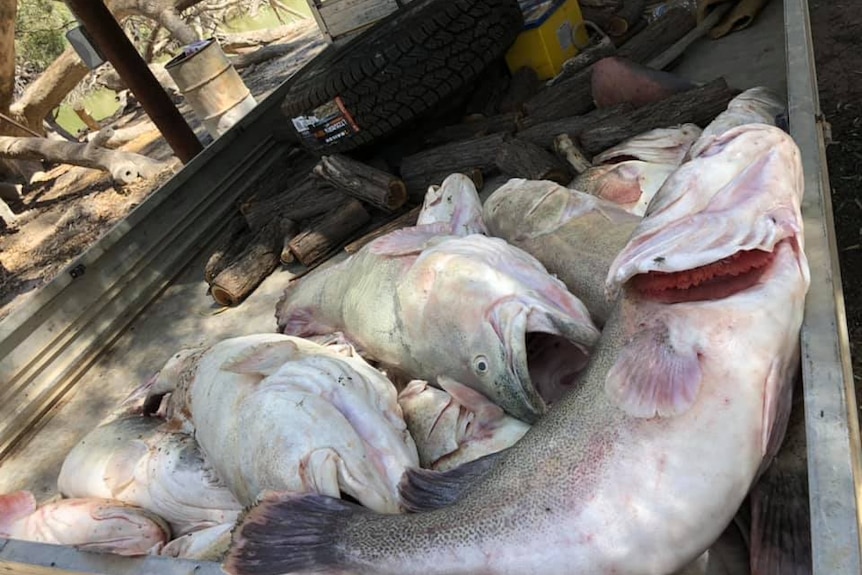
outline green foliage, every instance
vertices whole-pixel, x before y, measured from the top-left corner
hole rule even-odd
[[[39,71],[43,70],[62,53],[67,44],[64,34],[69,29],[75,26],[75,20],[64,3],[56,0],[19,0],[16,24],[16,53],[18,58],[32,65]]]

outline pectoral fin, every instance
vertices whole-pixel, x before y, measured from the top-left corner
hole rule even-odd
[[[12,524],[18,520],[31,514],[36,511],[37,506],[35,498],[32,492],[23,490],[4,495],[0,495],[0,535],[10,529]]]
[[[373,241],[367,248],[374,254],[385,256],[403,256],[417,254],[423,251],[432,239],[439,236],[449,234],[451,230],[451,225],[447,223],[433,223],[400,229],[392,232]]]
[[[148,454],[149,450],[148,446],[142,441],[138,440],[133,440],[123,449],[114,453],[109,460],[105,468],[103,480],[114,498],[118,498],[121,492],[127,488],[135,479],[135,470],[140,460]]]
[[[227,371],[239,374],[256,374],[266,377],[278,370],[281,366],[299,356],[297,344],[289,340],[282,340],[259,343],[249,347],[240,354],[222,364],[221,369]]]
[[[684,334],[674,334],[666,326],[661,325],[637,332],[623,347],[605,380],[605,391],[614,403],[630,415],[641,418],[666,417],[678,415],[688,410],[695,402],[703,376],[700,364],[698,346],[695,339],[686,338]]]

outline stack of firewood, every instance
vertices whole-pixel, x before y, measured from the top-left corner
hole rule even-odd
[[[646,67],[659,55],[678,52],[704,32],[696,29],[694,15],[684,9],[672,9],[618,46],[604,38],[565,64],[564,71],[550,82],[539,82],[532,70],[524,69],[513,75],[496,75],[496,86],[483,86],[480,113],[463,115],[458,123],[426,131],[420,150],[398,158],[389,146],[386,154],[366,155],[367,163],[339,154],[315,158],[296,149],[291,171],[295,174],[274,192],[259,191],[243,202],[231,231],[207,263],[205,275],[215,301],[226,306],[238,304],[281,263],[297,262],[310,269],[343,248],[351,254],[374,238],[398,228],[413,225],[428,186],[440,184],[444,178],[455,171],[469,175],[480,190],[486,178],[497,174],[530,179],[548,179],[565,185],[590,166],[590,157],[630,137],[652,129],[688,123],[706,126],[737,93],[721,78],[700,87],[664,71]],[[416,130],[404,138],[415,146]]]

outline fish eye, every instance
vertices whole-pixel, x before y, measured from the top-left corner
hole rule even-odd
[[[475,357],[473,361],[473,368],[478,374],[483,375],[489,371],[489,364],[487,359],[484,355],[480,355]]]

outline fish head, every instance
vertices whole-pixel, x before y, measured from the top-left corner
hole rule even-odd
[[[37,520],[31,521],[29,527],[43,534],[49,534],[50,539],[62,544],[72,545],[82,550],[131,556],[144,555],[155,549],[159,549],[168,541],[169,528],[163,520],[154,514],[143,509],[116,501],[95,498],[91,499],[62,499],[39,507]]]
[[[803,224],[800,206],[804,187],[799,151],[790,136],[772,125],[746,124],[724,132],[696,158],[680,167],[656,195],[644,219],[609,269],[606,286],[611,295],[622,291],[622,309],[628,310],[623,335],[625,341],[606,380],[606,390],[629,414],[641,417],[676,415],[693,405],[704,375],[703,366],[735,348],[735,360],[765,376],[757,381],[763,385],[764,431],[780,418],[782,398],[789,389],[787,373],[798,363],[798,334],[810,277],[804,249]],[[744,339],[727,336],[739,332]],[[760,325],[743,329],[756,320]]]
[[[714,140],[697,158],[686,163],[671,175],[650,203],[645,217],[610,268],[607,283],[610,294],[615,294],[620,286],[636,276],[679,273],[728,262],[727,258],[747,259],[739,255],[757,251],[770,253],[784,239],[791,243],[801,264],[804,260],[803,229],[800,207],[804,185],[798,147],[788,135],[778,128],[762,124],[746,124],[727,131]],[[682,290],[691,298],[693,289],[708,282],[712,276],[701,272],[699,278],[691,278]]]
[[[511,179],[491,195],[484,204],[484,219],[492,235],[505,238],[512,242],[540,237],[552,233],[572,220],[600,211],[609,221],[623,223],[633,221],[637,219],[617,205],[580,191],[569,189],[553,182],[518,179]]]
[[[482,204],[473,181],[462,173],[454,173],[445,178],[440,186],[430,186],[425,196],[423,205],[417,220],[417,225],[446,224],[450,226],[448,233],[459,236],[477,233],[488,233],[482,218]]]
[[[184,392],[187,385],[193,378],[199,359],[206,352],[206,348],[190,348],[177,351],[164,365],[144,386],[145,397],[142,410],[144,415],[151,415],[163,409],[162,402],[165,395],[171,393],[171,400],[165,407],[167,419],[183,425],[190,419],[184,412],[187,407],[184,403],[187,399]],[[132,398],[142,393],[133,391]]]
[[[532,256],[500,239],[474,235],[443,241],[422,253],[399,289],[399,297],[405,305],[404,324],[423,345],[414,351],[427,366],[445,366],[444,374],[485,395],[515,417],[530,422],[545,412],[550,401],[557,396],[556,387],[572,385],[599,333],[585,306],[574,296]],[[553,344],[566,358],[548,381],[534,381],[532,375],[548,375],[544,370],[535,370],[533,349],[537,340],[540,351]]]
[[[503,410],[483,395],[445,376],[440,376],[437,383],[444,389],[437,389],[420,380],[413,380],[398,397],[405,419],[419,450],[422,466],[439,470],[449,469],[511,446],[529,429],[529,425],[505,414]]]
[[[651,200],[677,166],[673,164],[665,164],[636,160],[628,160],[621,162],[593,167],[582,174],[572,183],[572,187],[618,205],[634,215],[642,216]]]

